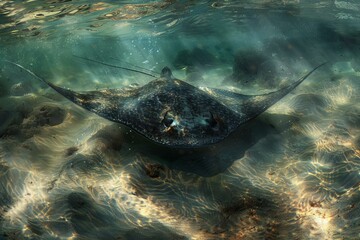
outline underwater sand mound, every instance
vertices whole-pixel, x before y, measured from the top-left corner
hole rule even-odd
[[[65,119],[67,112],[63,109],[56,105],[52,104],[45,104],[34,108],[29,117],[25,120],[25,124],[29,127],[48,126],[55,126],[61,124]]]
[[[326,98],[320,95],[311,93],[306,93],[308,94],[300,94],[291,100],[290,105],[293,110],[296,114],[302,114],[300,115],[310,116],[314,114],[321,114],[325,112],[327,107],[329,107],[329,103]]]
[[[30,83],[28,82],[22,82],[15,84],[11,86],[10,91],[10,95],[15,96],[22,96],[29,93],[33,92],[33,89]]]

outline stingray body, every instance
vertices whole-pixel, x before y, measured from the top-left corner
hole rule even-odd
[[[198,88],[173,77],[170,69],[166,67],[163,69],[160,77],[138,88],[125,89],[110,89],[94,91],[77,92],[57,86],[40,77],[34,73],[18,64],[12,63],[44,82],[56,91],[74,103],[106,119],[126,125],[154,142],[171,147],[199,147],[219,142],[225,138],[237,128],[266,110],[295,88],[321,65],[317,67],[295,82],[288,86],[277,91],[262,95],[244,95],[225,90],[208,88]]]

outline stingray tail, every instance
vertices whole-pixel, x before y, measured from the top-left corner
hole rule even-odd
[[[110,67],[115,68],[121,69],[134,72],[139,73],[156,78],[158,78],[155,75],[138,70],[125,67],[118,66],[106,63],[92,59],[87,58],[75,55],[73,55],[74,57],[82,59],[88,61],[98,63],[102,65]],[[147,71],[149,71],[148,69]]]
[[[154,74],[159,75],[161,74],[157,72],[143,67],[138,66],[122,60],[117,58],[111,57],[110,58],[120,62],[122,62],[130,66],[146,71],[149,73],[153,73]]]

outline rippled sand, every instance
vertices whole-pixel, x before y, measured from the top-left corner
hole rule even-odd
[[[359,5],[353,1],[276,1],[268,0],[246,1],[184,1],[152,1],[148,3],[117,3],[113,1],[93,2],[79,0],[17,1],[0,1],[0,239],[210,239],[360,239],[360,67]],[[294,81],[321,62],[328,61],[327,65],[318,70],[292,92],[260,116],[240,128],[221,143],[198,149],[171,149],[156,145],[123,126],[103,119],[78,107],[20,70],[4,63],[4,59],[22,64],[53,83],[76,90],[92,90],[102,88],[116,88],[149,82],[151,78],[76,59],[73,54],[131,68],[135,65],[156,71],[167,65],[172,68],[175,76],[195,85],[225,88],[252,94],[258,94],[277,89]]]
[[[76,106],[55,93],[49,92],[44,95],[31,93],[20,96],[6,96],[1,99],[1,196],[2,236],[11,239],[39,238],[44,239],[266,239],[329,239],[358,236],[359,228],[355,225],[359,217],[359,166],[360,123],[359,94],[355,91],[359,86],[357,73],[349,73],[328,85],[329,75],[321,71],[265,113],[239,130],[223,142],[205,149],[187,150],[170,150],[151,143],[121,125],[109,122]]]

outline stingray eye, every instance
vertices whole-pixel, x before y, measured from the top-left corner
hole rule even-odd
[[[211,128],[213,128],[217,129],[219,124],[219,123],[214,117],[212,113],[210,111],[210,115],[208,119],[206,119],[206,121]]]
[[[170,118],[164,118],[163,122],[166,127],[170,127],[174,120]]]
[[[162,122],[166,127],[170,127],[173,122],[174,122],[174,118],[167,113],[169,112],[166,112],[166,113],[162,121]]]

